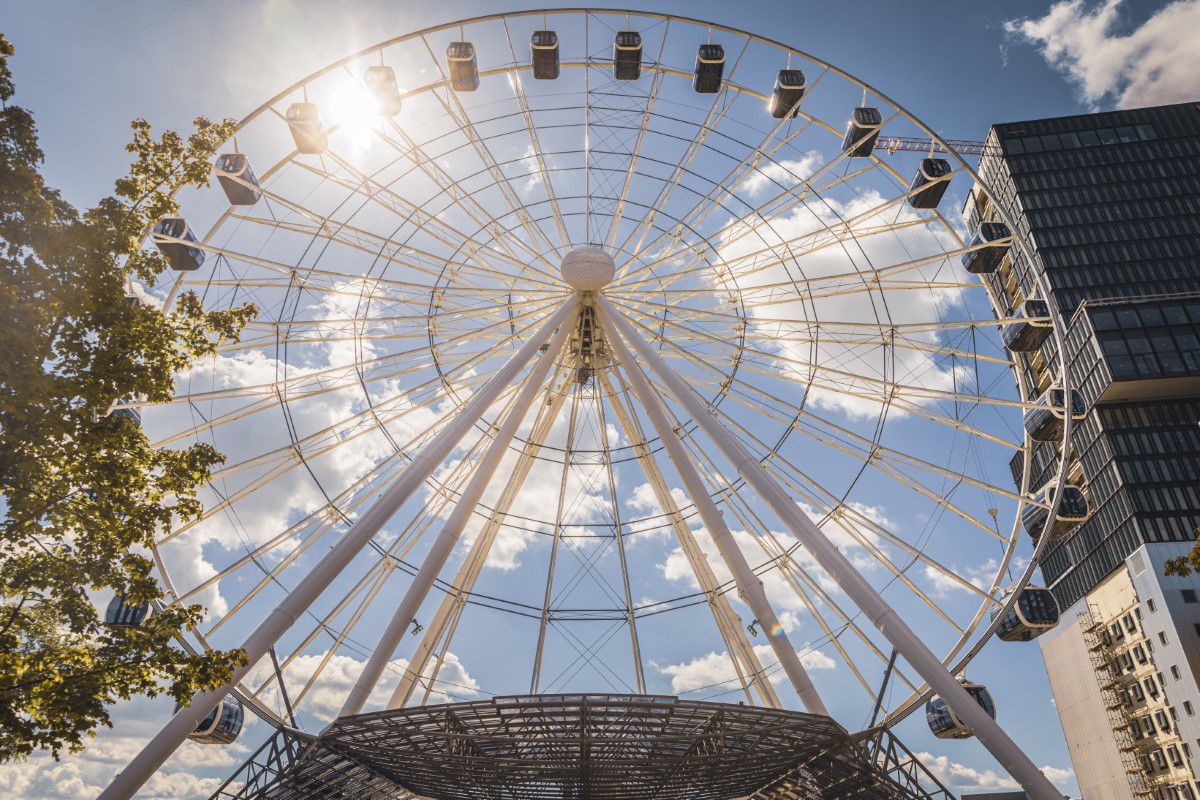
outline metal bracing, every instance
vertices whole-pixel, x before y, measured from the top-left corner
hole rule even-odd
[[[913,667],[972,730],[979,740],[1035,800],[1058,800],[1062,796],[1027,756],[971,697],[921,640],[896,614],[869,583],[863,579],[846,558],[779,487],[762,466],[716,419],[694,392],[677,376],[603,297],[597,297],[604,318],[667,386],[674,396],[760,498],[803,544],[809,552]]]
[[[100,795],[99,800],[129,798],[190,734],[211,710],[245,675],[277,640],[330,584],[432,472],[551,334],[570,317],[578,304],[571,298],[559,308],[508,362],[459,412],[457,416],[421,451],[387,491],[356,521],[342,538],[314,567],[242,644],[247,660],[246,665],[235,670],[230,681],[219,689],[195,695],[114,779]]]
[[[761,580],[754,574],[681,444],[675,431],[668,423],[657,398],[639,367],[630,356],[620,338],[614,335],[609,337],[609,342],[638,399],[665,447],[674,467],[728,568],[734,575],[740,596],[752,610],[763,627],[766,636],[805,708],[812,713],[827,714],[825,706],[807,673],[783,626],[768,600]],[[612,317],[611,305],[601,297],[597,299],[606,328],[615,333],[613,326],[621,324]]]

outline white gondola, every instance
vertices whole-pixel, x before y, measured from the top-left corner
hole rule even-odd
[[[239,153],[227,153],[219,156],[213,165],[219,182],[231,205],[254,205],[261,197],[261,188],[245,154]]]
[[[1049,589],[1038,586],[1026,586],[1020,590],[1016,601],[1012,607],[1004,616],[995,631],[998,638],[1005,641],[1030,641],[1056,625],[1060,618],[1060,610],[1054,595]],[[990,619],[995,620],[1001,610],[997,607],[992,610]]]
[[[152,606],[150,602],[145,602],[136,604],[128,602],[119,595],[115,595],[110,601],[105,612],[105,622],[107,626],[120,628],[127,627],[137,627],[146,621],[152,614]]]
[[[859,107],[854,109],[843,139],[842,150],[848,157],[867,157],[871,156],[882,126],[883,120],[880,111],[873,107]]]
[[[628,81],[637,80],[640,76],[640,70],[642,51],[642,37],[638,31],[619,31],[614,38],[613,65],[613,72],[615,80]]]
[[[912,208],[925,210],[936,208],[950,185],[949,175],[953,171],[947,159],[929,157],[922,160],[910,184],[908,202]]]
[[[694,72],[693,88],[695,92],[703,94],[715,93],[719,91],[721,86],[725,61],[725,54],[722,44],[706,43],[699,45]]]
[[[982,222],[969,244],[970,250],[962,255],[961,263],[968,272],[975,274],[986,274],[995,272],[1004,256],[1008,253],[1012,244],[1012,233],[1006,224],[998,222]]]
[[[199,242],[183,217],[169,217],[161,220],[153,227],[152,238],[157,248],[167,259],[171,267],[178,271],[193,271],[199,269],[205,261],[205,252],[191,243]]]
[[[235,698],[226,695],[187,737],[202,744],[229,744],[235,741],[244,723],[244,711],[241,703]],[[177,703],[175,707],[176,713],[182,706]]]
[[[540,80],[549,80],[558,79],[560,72],[559,43],[557,32],[550,30],[538,30],[533,33],[531,39],[531,57],[533,78]]]
[[[138,408],[132,407],[118,407],[110,411],[108,416],[113,418],[130,420],[133,424],[140,427],[142,421],[142,417]]]
[[[393,68],[385,65],[376,65],[368,67],[364,79],[364,85],[372,97],[381,116],[390,117],[396,116],[401,111],[401,98],[397,81]]]
[[[1021,512],[1022,524],[1028,534],[1036,541],[1046,531],[1053,538],[1061,537],[1086,520],[1090,513],[1090,506],[1083,492],[1078,486],[1067,485],[1063,488],[1062,499],[1053,522],[1047,527],[1049,508],[1053,503],[1058,489],[1056,482],[1051,480],[1039,490],[1034,499],[1041,504],[1023,506]]]
[[[1065,394],[1061,387],[1053,386],[1038,398],[1035,407],[1025,409],[1023,422],[1026,433],[1035,441],[1060,441],[1063,435],[1065,418],[1068,412]],[[1086,407],[1082,396],[1078,391],[1073,389],[1070,394],[1070,412],[1072,420],[1076,422],[1082,421],[1086,416]]]
[[[1048,304],[1042,299],[1029,299],[1021,305],[1012,319],[1003,329],[1002,336],[1005,347],[1012,352],[1032,352],[1038,350],[1051,334],[1053,330]]]
[[[782,119],[795,113],[797,104],[803,99],[806,86],[805,76],[801,70],[788,68],[780,71],[777,76],[769,105],[769,111],[774,119]]]
[[[963,739],[973,737],[973,731],[959,719],[941,697],[934,696],[927,702],[925,710],[927,723],[932,733],[939,738],[948,739]],[[964,678],[960,678],[959,682],[968,693],[992,719],[996,719],[996,708],[993,700],[986,687],[971,682]]]
[[[479,75],[475,48],[471,42],[462,41],[450,42],[447,51],[447,59],[449,66],[451,88],[457,92],[473,92],[479,88]]]
[[[323,127],[318,108],[315,103],[299,102],[291,105],[285,115],[298,152],[302,154],[315,155],[323,153],[328,145],[328,137]]]

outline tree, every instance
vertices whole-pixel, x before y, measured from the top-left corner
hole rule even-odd
[[[1200,572],[1200,538],[1196,541],[1188,555],[1166,561],[1164,567],[1165,574],[1185,577]],[[1194,536],[1200,537],[1200,530],[1193,531]]]
[[[211,155],[232,132],[232,123],[197,119],[189,137],[170,132],[155,136],[147,121],[134,120],[129,174],[116,182],[114,194],[82,213],[71,206],[38,174],[43,159],[32,115],[10,102],[16,90],[8,64],[14,49],[0,34],[0,506],[6,513],[0,525],[0,761],[23,757],[36,750],[79,751],[98,726],[110,724],[107,707],[118,699],[166,692],[182,702],[198,690],[219,687],[245,658],[240,651],[191,655],[171,642],[203,617],[200,606],[171,606],[131,630],[105,627],[94,601],[96,591],[108,589],[136,604],[158,600],[163,594],[151,574],[150,548],[156,533],[176,519],[195,519],[202,511],[197,492],[223,457],[208,445],[155,450],[134,420],[107,414],[115,402],[136,398],[160,402],[173,396],[174,376],[237,335],[256,311],[250,307],[206,312],[195,294],[183,293],[171,313],[125,297],[130,278],[149,285],[167,266],[162,256],[140,246],[152,223],[176,211],[175,188],[207,184]]]

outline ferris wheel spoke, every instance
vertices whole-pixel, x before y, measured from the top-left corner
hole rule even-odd
[[[610,218],[608,232],[604,238],[605,246],[611,251],[616,236],[618,232],[637,172],[637,165],[646,139],[653,113],[665,76],[663,71],[655,69],[651,82],[635,142],[628,161],[628,166],[614,211]],[[670,23],[669,19],[661,39],[656,63],[661,63],[667,40]]]
[[[539,243],[560,257],[566,253],[557,251],[542,228],[531,219],[520,198],[489,147],[486,139],[480,136],[469,114],[455,92],[439,91],[433,89],[429,94],[441,104],[447,116],[455,122],[493,178],[494,184],[504,197],[511,211],[517,216],[531,243]],[[444,81],[448,77],[425,37],[420,37],[431,60]],[[557,265],[550,262],[545,255],[538,253],[537,257],[552,271]]]
[[[769,707],[780,707],[779,699],[768,679],[762,665],[750,644],[745,632],[720,585],[712,568],[688,526],[649,447],[633,410],[623,403],[606,375],[602,373],[598,376],[605,395],[609,398],[620,426],[628,441],[633,442],[637,460],[676,536],[708,605],[742,689],[748,701],[752,702],[751,685],[757,693],[762,703]],[[619,370],[614,371],[627,397],[630,390]]]
[[[557,229],[560,253],[564,255],[569,248],[570,239],[546,164],[540,139],[537,133],[524,88],[522,72],[515,69],[510,75],[509,83],[520,108],[530,141],[533,156],[545,192],[550,205]],[[507,21],[502,19],[507,44],[514,63],[519,63]]]
[[[381,184],[372,177],[362,172],[350,161],[334,154],[334,160],[357,177],[359,182],[347,181],[311,166],[307,168],[349,189],[360,192],[396,216],[404,223],[418,222],[422,232],[435,227],[442,235],[430,233],[439,241],[457,251],[465,249],[470,257],[476,259],[482,254],[516,268],[519,273],[501,273],[492,263],[484,263],[479,268],[484,272],[512,278],[519,277],[530,282],[557,287],[562,285],[553,274],[512,253],[475,240],[472,236],[451,225],[436,214],[432,214],[422,205],[418,205],[408,200],[388,186]],[[479,220],[473,215],[468,214],[484,230],[488,230],[495,236],[495,219],[490,217]],[[450,193],[452,198],[463,193],[456,185],[456,192]],[[365,192],[362,186],[370,186],[371,192]],[[382,138],[387,138],[386,133],[378,132]],[[424,224],[435,219],[436,223]],[[435,257],[434,261],[445,261]]]
[[[629,253],[634,257],[641,252],[646,238],[653,229],[653,224],[659,210],[664,208],[694,160],[701,151],[708,137],[733,105],[737,97],[736,92],[730,91],[734,75],[750,43],[748,37],[744,42],[727,79],[723,82],[721,90],[716,94],[704,120],[699,126],[699,132],[683,153],[673,170],[642,218],[621,243],[618,252]],[[636,244],[629,246],[636,239]]]
[[[433,621],[429,625],[410,663],[410,673],[402,677],[389,703],[388,708],[400,708],[409,700],[417,682],[417,676],[422,674],[439,641],[449,642],[450,632],[461,617],[466,597],[471,591],[490,553],[492,545],[535,462],[574,384],[574,370],[560,366],[554,385],[559,388],[550,391],[545,402],[541,404],[525,445],[502,490],[496,505],[491,511],[483,528],[474,540],[451,585],[452,589],[443,599]]]

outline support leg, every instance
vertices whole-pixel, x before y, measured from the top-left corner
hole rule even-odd
[[[768,600],[762,583],[747,562],[673,428],[668,422],[657,397],[644,374],[618,336],[608,335],[608,342],[630,379],[633,389],[665,447],[669,457],[727,566],[733,575],[740,595],[760,622],[775,654],[805,707],[811,713],[828,715],[827,710]],[[603,322],[616,321],[608,304],[602,300]]]
[[[676,399],[750,486],[899,652],[943,699],[959,718],[971,728],[978,739],[1034,800],[1059,800],[1063,797],[1027,756],[966,692],[940,661],[796,504],[779,486],[765,469],[719,421],[698,396],[659,356],[603,296],[598,296],[597,302],[606,322],[619,333],[667,386]]]
[[[539,348],[575,311],[577,299],[571,296],[495,375],[471,397],[454,418],[418,453],[395,481],[247,638],[242,645],[248,660],[247,665],[236,670],[228,683],[213,691],[196,694],[188,706],[182,707],[99,796],[97,800],[129,800],[184,741],[197,725],[267,652],[341,572],[446,457],[457,443]]]
[[[473,471],[454,508],[410,584],[394,614],[341,709],[339,716],[355,715],[360,712],[396,650],[411,620],[416,614],[452,552],[524,417],[534,401],[572,328],[565,321],[552,336],[548,347],[528,375],[510,411]]]

